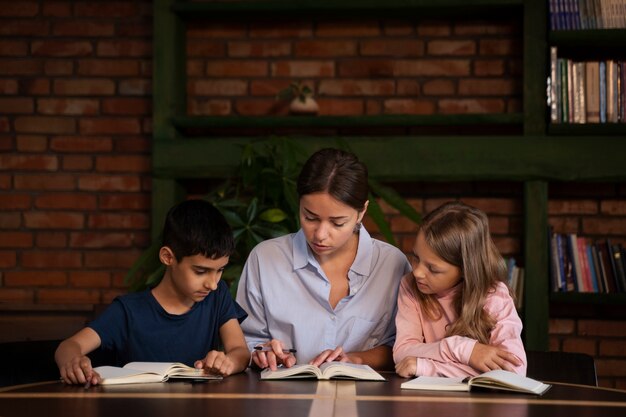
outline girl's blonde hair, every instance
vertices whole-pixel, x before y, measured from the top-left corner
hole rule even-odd
[[[459,202],[450,202],[439,207],[424,217],[419,229],[430,248],[443,260],[459,268],[462,275],[462,284],[454,299],[453,303],[458,319],[447,327],[446,336],[459,335],[475,339],[484,344],[489,344],[491,331],[496,322],[484,309],[485,302],[489,292],[494,290],[499,281],[505,282],[507,274],[506,264],[491,238],[486,214],[480,210]],[[434,294],[423,294],[418,290],[414,280],[412,280],[413,289],[426,315],[434,321],[442,316],[442,308]]]

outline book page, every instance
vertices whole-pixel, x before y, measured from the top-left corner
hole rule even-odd
[[[530,393],[541,394],[547,390],[550,386],[539,381],[507,371],[501,370],[493,370],[477,376],[470,381],[470,385],[479,387],[504,389]]]
[[[401,388],[406,389],[434,390],[443,391],[469,391],[469,386],[465,381],[465,377],[441,377],[421,376],[401,384]]]
[[[164,375],[168,374],[171,369],[183,367],[189,368],[187,366],[181,363],[163,362],[131,362],[124,365],[124,369],[129,369],[160,374]]]
[[[102,377],[102,385],[133,383],[146,383],[163,382],[163,376],[157,373],[147,373],[143,371],[109,366],[100,366],[93,369]]]
[[[313,377],[317,378],[321,377],[321,373],[320,369],[312,365],[306,364],[300,365],[295,365],[289,368],[279,367],[276,371],[272,371],[268,368],[267,368],[261,372],[261,379],[270,379],[293,378],[309,378]]]
[[[343,377],[367,380],[385,380],[382,376],[367,365],[349,363],[347,362],[327,362],[319,366],[324,379],[329,379],[335,377]]]

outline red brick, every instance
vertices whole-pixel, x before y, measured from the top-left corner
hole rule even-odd
[[[21,256],[21,265],[26,268],[41,269],[53,269],[78,268],[82,266],[82,257],[81,253],[70,251],[51,250],[47,251],[24,252]]]
[[[58,159],[56,156],[38,155],[6,155],[0,154],[0,170],[21,171],[29,171],[33,170],[42,171],[56,171],[58,168]]]
[[[49,33],[50,22],[34,19],[13,19],[7,20],[5,19],[0,27],[0,35],[7,35],[13,37],[23,36],[24,37],[46,37]]]
[[[13,151],[15,147],[14,142],[15,144],[15,139],[14,137],[4,136],[0,136],[0,151],[3,152]],[[10,183],[10,178],[9,181]]]
[[[102,114],[123,115],[147,115],[151,113],[151,101],[143,98],[112,98],[110,99],[102,99]]]
[[[360,20],[322,21],[318,22],[315,34],[320,37],[369,37],[378,36],[381,32],[378,21],[373,20],[369,21],[358,19]]]
[[[39,99],[37,103],[38,112],[43,114],[56,115],[93,115],[99,113],[99,103],[97,100],[83,99]]]
[[[62,286],[67,284],[67,273],[60,271],[6,271],[4,281],[6,286],[11,287],[30,287],[53,286]]]
[[[92,171],[94,163],[92,156],[62,156],[62,169],[65,171]]]
[[[111,280],[110,273],[106,272],[98,271],[81,271],[79,272],[71,272],[69,280],[72,287],[85,288],[109,288],[111,285]]]
[[[50,144],[51,150],[59,152],[78,152],[83,153],[110,152],[112,149],[112,140],[108,137],[99,137],[91,136],[87,137],[73,136],[58,136],[52,138]]]
[[[596,368],[598,377],[626,377],[626,360],[611,360],[599,358],[596,358]]]
[[[303,78],[304,77],[333,77],[335,74],[335,64],[331,61],[279,61],[271,64],[271,76]]]
[[[480,209],[488,215],[521,214],[522,210],[521,202],[515,199],[503,198],[463,198],[462,201],[467,204]]]
[[[78,62],[77,74],[91,76],[95,76],[118,77],[123,76],[128,77],[140,75],[140,71],[139,62],[135,60],[119,60],[97,59],[85,59]]]
[[[19,2],[9,1],[4,1],[0,2],[0,17],[33,17],[37,15],[39,11],[39,6],[38,2],[34,1],[27,1],[23,0]]]
[[[15,41],[11,40],[11,41],[5,40],[7,41],[0,41],[0,56],[10,56],[14,57],[25,56],[28,54],[28,43],[21,41]]]
[[[129,172],[134,173],[149,172],[151,167],[150,158],[145,156],[136,156],[129,155],[125,156],[101,156],[96,158],[96,170],[103,172]]]
[[[100,292],[96,290],[49,289],[38,290],[37,297],[38,303],[45,304],[98,304],[100,301]]]
[[[17,94],[18,90],[18,84],[16,80],[4,79],[5,80],[0,80],[0,94],[7,95],[12,95]]]
[[[32,233],[28,232],[14,232],[0,231],[0,247],[7,248],[29,248],[33,246],[33,237]]]
[[[290,85],[290,80],[274,79],[261,79],[259,80],[252,80],[250,83],[250,94],[253,96],[269,96],[276,97],[279,92],[286,88]],[[311,80],[302,80],[302,83],[310,87],[314,86],[314,82]]]
[[[99,41],[97,47],[97,55],[105,57],[152,57],[152,42],[141,40],[116,40],[114,41]],[[211,44],[211,42],[204,42],[207,44]],[[221,45],[216,43],[214,44]]]
[[[504,75],[505,71],[505,62],[502,60],[474,60],[473,65],[474,69],[473,74],[477,76],[499,76]]]
[[[365,114],[370,115],[375,115],[382,114],[382,104],[380,101],[376,100],[366,100],[365,107]]]
[[[439,102],[440,113],[447,114],[483,113],[502,113],[504,109],[504,104],[503,100],[497,99],[444,99]]]
[[[228,56],[235,57],[251,57],[255,58],[262,57],[278,57],[292,55],[291,43],[283,41],[234,41],[232,42],[228,42],[227,50],[228,52]],[[203,41],[202,43],[206,44],[207,42]]]
[[[112,233],[76,232],[70,234],[70,239],[69,246],[73,248],[118,248],[131,247],[133,242],[133,233]],[[122,226],[113,228],[122,228]]]
[[[17,150],[21,152],[42,152],[46,151],[47,147],[48,141],[46,136],[26,135],[19,135],[16,139]]]
[[[145,135],[146,136],[134,136],[116,137],[114,143],[114,151],[120,153],[143,153],[148,154],[151,150],[152,142],[149,136]]]
[[[104,118],[82,119],[79,122],[79,129],[80,133],[85,135],[120,134],[137,134],[141,132],[141,126],[139,120],[135,118],[125,118],[120,117],[116,118]]]
[[[34,109],[34,102],[32,98],[0,98],[0,113],[9,114],[28,114],[33,113]]]
[[[25,210],[31,208],[31,196],[28,194],[22,194],[13,192],[7,195],[3,194],[0,199],[0,210]]]
[[[140,190],[141,183],[139,178],[135,176],[115,175],[87,175],[79,177],[79,189],[90,191],[114,191],[135,192]]]
[[[34,300],[34,290],[18,289],[14,289],[0,288],[0,303],[15,304],[32,304]]]
[[[53,212],[28,212],[23,214],[26,228],[39,229],[81,229],[84,225],[84,215],[77,213]]]
[[[626,201],[622,200],[602,200],[600,203],[600,211],[602,214],[615,215],[621,216],[626,215]]]
[[[567,337],[563,341],[563,350],[569,352],[573,352],[584,353],[593,356],[597,356],[596,339],[572,338]]]
[[[31,45],[31,54],[36,57],[40,56],[51,57],[85,57],[93,54],[93,48],[90,42],[86,41],[72,41],[50,40],[45,41],[34,41]]]
[[[505,235],[510,232],[509,227],[509,218],[504,216],[489,216],[488,223],[489,221],[489,227],[491,234],[496,234]]]
[[[235,110],[238,115],[245,115],[249,116],[256,115],[265,115],[286,114],[288,110],[284,103],[271,99],[247,99],[245,100],[237,100],[235,104]]]
[[[384,101],[383,108],[384,113],[389,114],[434,114],[436,109],[436,105],[434,101],[415,99],[390,99]]]
[[[520,253],[521,249],[520,243],[519,239],[512,238],[508,237],[500,237],[494,236],[493,239],[495,245],[499,252],[504,255],[507,256]]]
[[[624,339],[618,340],[600,340],[599,355],[603,357],[626,357],[626,351],[624,348]]]
[[[45,61],[44,74],[49,75],[69,75],[73,74],[74,70],[74,64],[72,60],[56,60],[52,61]]]
[[[455,83],[450,80],[440,79],[437,79],[424,82],[422,89],[424,95],[437,96],[449,96],[454,95],[456,90]]]
[[[294,44],[294,56],[299,57],[333,57],[355,56],[357,53],[357,42],[352,40],[311,40],[299,41]]]
[[[232,114],[232,105],[230,101],[226,100],[201,100],[195,101],[196,100],[188,102],[188,110],[191,115],[218,115],[223,116]]]
[[[445,37],[451,35],[451,29],[450,25],[448,21],[434,21],[425,20],[419,22],[416,29],[419,36],[428,36],[435,37],[433,36]]]
[[[519,41],[512,39],[506,39],[490,40],[484,39],[479,41],[479,55],[486,56],[484,55],[506,56],[507,58],[511,56],[517,55],[521,55],[522,51],[521,43]]]
[[[63,20],[54,22],[52,29],[53,35],[61,37],[79,38],[88,37],[109,37],[115,35],[115,24],[112,22],[99,22],[91,20],[70,19],[72,20],[63,21]]]
[[[16,132],[21,133],[53,134],[70,134],[76,132],[76,122],[72,119],[58,117],[36,116],[29,117],[25,116],[23,117],[17,117],[14,123]]]
[[[8,230],[9,229],[17,229],[21,228],[22,224],[22,220],[20,212],[9,212],[11,213],[4,212],[0,212],[0,228]]]
[[[73,95],[83,96],[81,95],[96,96],[104,95],[106,96],[115,94],[115,81],[104,79],[84,79],[64,80],[54,80],[53,90],[56,95]]]
[[[360,96],[393,95],[395,87],[393,80],[331,80],[320,82],[318,94],[322,95],[349,96]]]
[[[434,40],[427,43],[426,51],[427,55],[440,56],[462,56],[475,55],[477,47],[475,42],[471,40]]]
[[[72,4],[68,2],[44,2],[42,12],[43,16],[60,17],[70,17],[72,14]]]
[[[205,58],[222,58],[226,56],[226,47],[224,43],[219,41],[214,41],[207,39],[188,39],[186,46],[187,57],[194,58],[198,57]]]
[[[90,268],[103,268],[112,269],[119,268],[126,269],[131,267],[140,255],[140,251],[126,250],[117,251],[109,250],[107,251],[90,251],[85,253],[85,267]]]
[[[190,82],[188,90],[190,94],[204,96],[242,96],[247,94],[248,86],[248,82],[241,80],[219,79],[213,79],[209,80],[204,79]]]
[[[39,209],[63,209],[86,210],[95,210],[97,207],[96,195],[81,193],[46,193],[35,198],[35,206]]]
[[[419,80],[398,80],[396,88],[396,95],[401,96],[411,96],[415,97],[421,94],[420,90],[421,88]]]
[[[32,95],[36,96],[49,95],[51,90],[50,83],[50,79],[40,78],[35,78],[33,79],[20,80],[20,92],[25,95]]]
[[[626,333],[626,321],[622,321],[616,320],[617,321],[595,320],[578,320],[578,334],[581,336],[590,336],[613,337],[623,337]]]
[[[383,24],[383,34],[389,36],[403,36],[412,35],[414,32],[414,24],[409,21],[389,19],[382,22]]]
[[[550,200],[548,203],[548,214],[551,215],[582,214],[598,214],[598,203],[594,200],[586,199],[588,200]]]
[[[362,100],[358,99],[317,99],[320,109],[320,115],[360,115],[364,114],[364,104]]]
[[[458,91],[459,95],[469,95],[496,96],[520,94],[521,90],[520,81],[507,79],[473,79],[469,78],[467,79],[459,80]]]
[[[225,39],[244,38],[246,35],[246,23],[237,22],[221,23],[217,22],[217,21],[207,26],[205,22],[199,22],[197,23],[192,21],[187,24],[187,38]]]
[[[16,266],[17,257],[15,251],[0,251],[0,268],[12,268]]]
[[[98,198],[99,203],[98,204],[100,209],[105,210],[149,210],[151,207],[151,203],[150,196],[145,194],[108,194],[104,195],[100,195]]]
[[[36,246],[42,248],[62,248],[67,247],[67,243],[68,239],[67,237],[67,233],[63,232],[38,232],[36,235]]]
[[[106,214],[93,214],[89,216],[88,223],[89,227],[95,229],[148,229],[150,225],[150,217],[144,214],[134,213],[126,214],[108,213]]]
[[[576,324],[575,320],[567,319],[550,319],[548,325],[550,334],[565,335],[574,335],[576,330]]]
[[[73,175],[59,174],[47,174],[45,175],[15,175],[14,182],[15,189],[20,190],[34,190],[38,191],[49,190],[70,190],[76,188],[76,181]]]
[[[237,61],[212,60],[207,62],[205,75],[213,77],[235,78],[242,77],[263,77],[268,75],[268,63],[265,61],[251,61],[253,60]]]
[[[500,21],[459,21],[455,23],[454,34],[459,35],[503,35],[520,33],[521,29],[517,23],[517,20],[504,20]]]
[[[587,235],[613,235],[615,236],[624,235],[626,230],[626,218],[609,218],[606,217],[602,218],[582,218],[582,229],[581,233]]]
[[[552,217],[552,216],[548,218],[549,225],[558,233],[580,233],[579,222],[578,218],[568,217]]]
[[[119,82],[119,94],[123,96],[142,96],[147,95],[151,93],[152,85],[150,80],[136,79],[132,79],[130,80],[123,80]]]
[[[406,57],[423,56],[425,48],[423,41],[414,39],[392,40],[383,39],[385,40],[365,40],[360,42],[360,54],[363,56],[387,56],[396,58],[399,57]]]
[[[291,19],[288,21],[277,24],[275,19],[269,20],[259,20],[251,22],[248,35],[251,39],[266,38],[280,38],[284,39],[295,38],[308,38],[312,36],[313,32],[312,28],[313,22],[306,20],[297,20]]]
[[[74,4],[74,12],[75,16],[83,17],[108,18],[128,18],[137,17],[139,13],[139,5],[137,2],[117,1],[107,1],[105,2],[79,2]]]

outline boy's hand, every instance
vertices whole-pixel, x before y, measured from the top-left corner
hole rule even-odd
[[[274,371],[278,366],[280,363],[286,367],[293,367],[296,363],[296,357],[291,353],[284,353],[284,344],[280,340],[274,339],[260,346],[272,349],[268,351],[264,351],[254,350],[252,353],[252,361],[261,369],[269,368]]]
[[[223,376],[227,376],[233,373],[236,364],[223,352],[214,350],[209,352],[203,360],[199,360],[195,362],[194,367],[197,369],[203,369],[212,374],[217,374]]]
[[[406,357],[395,365],[395,370],[398,375],[407,378],[412,377],[416,375],[417,365],[417,357]]]
[[[494,346],[482,344],[477,342],[472,351],[469,361],[469,365],[473,368],[482,373],[492,370],[501,369],[509,371],[514,371],[514,367],[518,366],[522,364],[521,360],[511,353],[501,348]]]
[[[74,358],[70,361],[60,368],[61,377],[64,382],[68,384],[82,384],[97,385],[101,380],[100,375],[92,369],[91,362],[87,356],[80,356]]]

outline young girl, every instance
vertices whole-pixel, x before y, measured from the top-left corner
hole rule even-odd
[[[403,278],[399,292],[398,311],[396,319],[397,335],[393,350],[396,372],[403,377],[420,376],[473,376],[493,369],[503,369],[526,375],[526,357],[521,337],[522,324],[505,281],[507,273],[505,262],[497,250],[490,236],[487,217],[482,211],[459,202],[451,202],[441,206],[425,216],[418,232],[411,259],[413,272]]]

